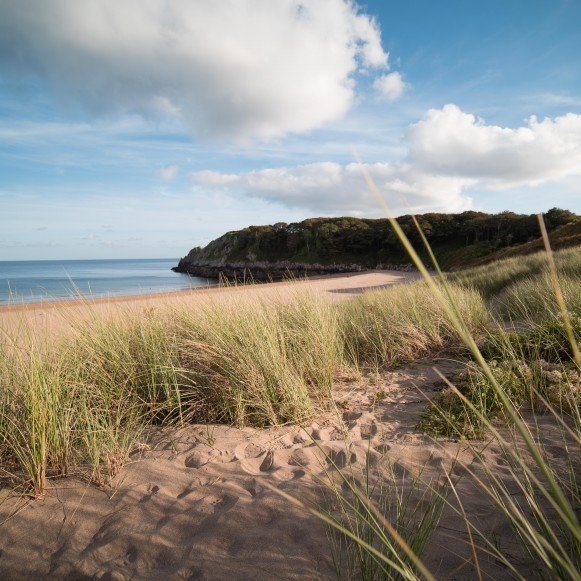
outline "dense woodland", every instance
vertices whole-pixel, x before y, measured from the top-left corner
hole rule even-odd
[[[313,218],[297,223],[278,223],[268,226],[251,226],[239,231],[230,232],[214,240],[204,248],[195,248],[180,263],[179,270],[194,272],[196,266],[205,265],[248,264],[285,262],[286,263],[330,265],[358,265],[364,268],[374,268],[380,265],[399,265],[407,263],[408,259],[387,219],[365,219],[342,217],[338,218]],[[444,268],[456,268],[511,254],[511,249],[538,250],[540,232],[537,216],[504,212],[497,214],[468,211],[457,214],[431,213],[416,216],[418,222]],[[553,208],[544,214],[545,223],[554,236],[556,247],[562,247],[581,243],[581,218],[570,211]],[[410,214],[397,218],[400,225],[418,249],[422,247],[420,235]]]

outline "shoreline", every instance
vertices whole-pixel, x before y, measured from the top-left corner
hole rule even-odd
[[[163,299],[186,298],[203,295],[219,294],[223,292],[238,292],[242,290],[275,288],[289,285],[306,284],[319,281],[340,279],[372,274],[392,274],[396,275],[407,274],[402,271],[382,270],[368,270],[359,272],[316,275],[306,278],[281,280],[266,282],[255,281],[247,284],[222,284],[218,282],[202,286],[185,289],[137,294],[122,295],[107,297],[81,297],[18,303],[0,304],[0,315],[7,313],[74,307],[89,305],[105,305],[119,303],[130,303]]]
[[[357,273],[326,275],[306,279],[242,285],[203,287],[193,289],[136,295],[51,301],[0,306],[0,330],[6,337],[26,335],[32,332],[41,335],[48,334],[55,337],[73,331],[78,323],[94,318],[111,319],[133,316],[140,317],[152,310],[170,314],[172,309],[179,308],[196,310],[209,307],[214,303],[223,303],[235,306],[254,301],[277,302],[290,300],[302,291],[313,293],[332,301],[340,301],[369,290],[380,289],[417,280],[420,274],[411,272],[375,270]]]

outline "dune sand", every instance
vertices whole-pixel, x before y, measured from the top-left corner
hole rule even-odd
[[[34,501],[6,490],[0,491],[0,578],[33,579],[44,577],[72,579],[334,579],[333,564],[325,529],[315,517],[292,505],[266,485],[279,488],[296,497],[315,502],[321,498],[317,481],[331,471],[325,453],[340,467],[350,463],[355,472],[388,456],[404,489],[412,474],[425,465],[424,479],[434,475],[455,456],[468,463],[472,459],[465,442],[434,442],[414,430],[428,397],[443,387],[434,367],[449,375],[458,370],[458,363],[445,358],[419,361],[379,377],[341,378],[333,390],[338,411],[324,413],[306,427],[291,426],[260,430],[194,425],[176,430],[156,429],[143,436],[143,444],[112,488],[100,489],[73,477],[51,481],[45,497]],[[462,579],[473,578],[465,523],[450,510],[446,510],[424,560],[438,578]],[[458,485],[467,509],[508,550],[519,551],[512,531],[469,478],[463,478]],[[369,273],[350,277],[336,277],[302,284],[321,292],[344,296],[363,287],[373,287],[409,279],[407,274]],[[490,444],[484,458],[502,476],[508,472],[499,450]],[[543,425],[547,447],[562,455],[558,431]],[[19,311],[27,316],[55,316],[53,310],[78,306],[45,306]],[[491,559],[481,564],[485,572],[497,579],[510,576],[498,563]],[[288,292],[289,283],[243,290],[249,297],[254,293]],[[138,308],[159,304],[175,297],[150,297],[132,303]],[[199,301],[206,291],[179,300]],[[7,310],[2,316],[13,317],[18,312]],[[237,291],[216,291],[228,296]],[[458,464],[456,477],[465,470]],[[108,309],[119,303],[102,305]]]

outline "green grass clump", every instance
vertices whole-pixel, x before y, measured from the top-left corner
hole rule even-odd
[[[544,273],[534,278],[527,277],[509,286],[497,301],[498,309],[503,317],[512,320],[532,320],[536,321],[553,318],[559,314],[559,308],[556,301],[549,274]],[[573,316],[580,317],[581,313],[581,273],[577,275],[560,275],[559,281],[564,300],[568,310]]]
[[[418,427],[426,433],[436,436],[478,438],[483,436],[486,430],[486,420],[506,420],[505,407],[488,378],[476,364],[470,362],[464,372],[455,377],[453,383],[455,389],[446,389],[435,398],[423,415]],[[581,404],[581,377],[576,367],[548,362],[541,359],[528,363],[523,360],[491,360],[489,364],[496,380],[513,404],[518,408],[528,405],[532,409],[544,409],[545,402],[562,412],[570,412],[579,408]],[[457,390],[468,402],[458,396]]]
[[[76,334],[74,340],[67,343],[62,347],[77,375],[79,383],[91,393],[107,394],[107,398],[119,399],[125,397],[132,397],[136,405],[140,405],[143,416],[153,423],[181,416],[184,411],[182,407],[182,396],[187,380],[175,349],[175,333],[168,321],[150,311],[139,318],[133,314],[106,320],[96,316],[89,321],[75,325]]]
[[[477,289],[484,297],[489,298],[499,293],[509,285],[521,279],[539,272],[545,268],[546,260],[541,252],[525,257],[511,258],[496,262],[455,272],[450,275],[450,280],[457,284]]]
[[[503,359],[532,361],[543,360],[553,363],[567,363],[573,361],[573,353],[571,344],[562,322],[556,317],[542,319],[537,323],[529,319],[521,325],[525,328],[520,331],[498,330],[487,335],[481,346],[482,352],[487,360]],[[573,335],[577,343],[581,343],[581,317],[571,315],[570,319]]]
[[[60,477],[68,475],[71,470],[81,470],[93,481],[102,484],[115,477],[128,456],[143,425],[141,403],[137,395],[119,386],[107,385],[109,365],[98,366],[83,359],[83,351],[64,344],[55,349],[48,349],[46,345],[32,343],[25,348],[4,349],[0,387],[0,440],[2,444],[0,455],[8,466],[24,473],[35,496],[42,495],[48,477]],[[96,375],[88,374],[88,367]]]
[[[314,402],[328,401],[331,383],[340,361],[336,316],[332,306],[312,297],[300,297],[290,304],[277,307],[269,304],[239,305],[224,307],[214,304],[195,315],[185,312],[177,313],[178,350],[182,367],[186,369],[191,380],[191,388],[197,408],[192,411],[195,420],[232,423],[242,425],[264,426],[303,421],[314,413]]]
[[[380,291],[369,292],[341,305],[341,322],[347,356],[350,363],[360,366],[391,367],[436,352],[445,348],[449,349],[459,345],[460,339],[445,309],[434,299],[430,290],[424,283],[419,282]],[[488,323],[489,317],[485,304],[478,292],[454,285],[451,289],[459,312],[471,332],[480,335]]]
[[[547,260],[544,251],[529,255],[503,259],[484,265],[455,272],[450,275],[450,281],[456,284],[477,289],[486,299],[497,295],[509,287],[524,279],[531,278],[536,279],[536,275],[547,272]],[[581,248],[576,247],[555,252],[556,265],[560,276],[569,277],[581,277]]]
[[[29,331],[19,342],[3,344],[0,353],[0,461],[17,475],[24,474],[35,495],[43,494],[47,477],[66,475],[72,468],[100,485],[113,479],[138,443],[144,427],[154,424],[174,424],[188,421],[215,422],[261,427],[306,421],[317,409],[331,405],[331,383],[345,359],[337,305],[311,295],[301,295],[286,303],[244,303],[228,305],[212,304],[195,312],[181,306],[163,314],[151,310],[142,314],[124,313],[109,320],[96,316],[73,325],[73,335],[54,343]]]
[[[69,466],[74,463],[74,452],[71,434],[77,418],[71,410],[76,395],[75,384],[62,372],[67,362],[57,353],[48,357],[36,351],[18,354],[17,360],[10,358],[7,353],[3,353],[0,400],[0,436],[2,444],[0,455],[8,465],[17,464],[28,475],[34,494],[41,494],[46,484],[46,471],[51,468],[56,473],[64,475],[68,472]]]
[[[566,332],[557,317],[537,324],[531,322],[527,325],[528,331],[517,332],[500,330],[489,334],[483,342],[481,349],[497,382],[516,407],[544,408],[545,402],[564,413],[571,413],[579,408],[581,401],[581,381],[579,371],[572,359],[572,353]],[[425,412],[418,428],[432,435],[443,435],[449,437],[480,437],[484,435],[486,422],[482,419],[507,419],[504,413],[505,407],[487,376],[475,362],[469,362],[465,370],[453,379],[454,389],[446,389],[435,398]],[[578,342],[581,338],[581,319],[577,317],[572,319],[575,336]],[[465,403],[455,390],[470,402]]]

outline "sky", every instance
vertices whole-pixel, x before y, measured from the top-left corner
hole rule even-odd
[[[581,213],[581,0],[380,0],[358,3],[342,0],[100,0],[0,0],[0,260],[179,257],[227,231],[251,225],[296,221],[315,216],[381,217],[382,211],[364,183],[364,171],[373,178],[394,215],[425,211],[459,212],[464,210],[538,212],[557,206]]]

